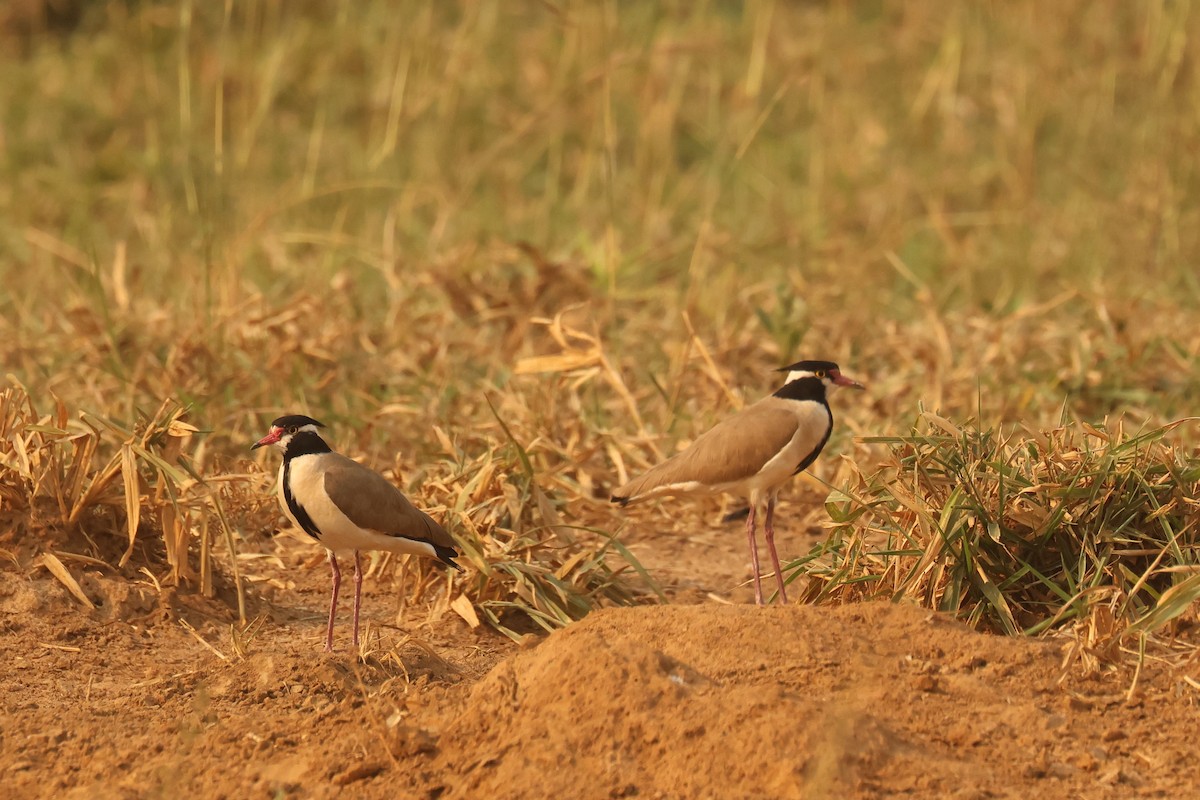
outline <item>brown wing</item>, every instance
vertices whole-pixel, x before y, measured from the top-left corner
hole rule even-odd
[[[738,481],[751,477],[784,448],[795,434],[799,423],[796,414],[788,408],[779,407],[766,398],[723,421],[699,437],[685,450],[614,491],[613,498],[616,502],[630,502],[658,488],[684,485],[694,482],[709,487]]]
[[[455,548],[454,540],[442,527],[427,514],[413,506],[400,490],[381,475],[344,456],[330,453],[330,463],[324,474],[324,486],[329,497],[350,520],[362,528],[390,535],[426,541],[438,548]]]

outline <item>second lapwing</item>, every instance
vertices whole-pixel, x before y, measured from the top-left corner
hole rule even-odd
[[[612,502],[624,505],[660,496],[724,492],[740,494],[749,500],[746,529],[753,571],[756,604],[763,604],[756,534],[756,520],[761,513],[766,541],[776,577],[780,601],[787,603],[785,585],[774,541],[774,514],[777,496],[787,481],[813,463],[832,435],[833,416],[828,401],[829,394],[840,387],[864,389],[862,384],[842,374],[837,363],[808,359],[780,369],[787,373],[784,385],[773,394],[749,406],[701,435],[686,449],[612,492]]]
[[[430,557],[454,569],[460,569],[453,559],[458,555],[453,538],[430,516],[412,505],[402,492],[382,475],[332,450],[319,433],[322,423],[305,415],[286,415],[273,421],[267,435],[255,443],[251,449],[273,444],[284,453],[277,486],[279,502],[290,521],[327,548],[332,574],[332,588],[325,651],[332,651],[335,615],[340,585],[340,573],[335,551],[353,551],[355,575],[353,642],[357,649],[359,642],[359,616],[362,578],[359,550],[377,550]]]

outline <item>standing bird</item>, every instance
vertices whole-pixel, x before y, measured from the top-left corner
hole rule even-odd
[[[722,492],[741,493],[750,499],[746,528],[753,569],[756,604],[763,605],[756,535],[756,516],[765,504],[764,530],[782,601],[787,602],[784,580],[774,543],[773,516],[778,493],[789,478],[812,465],[831,435],[833,419],[826,394],[840,386],[864,390],[864,385],[843,375],[833,361],[799,361],[778,371],[788,373],[784,385],[772,395],[753,404],[702,434],[686,449],[614,491],[611,501],[622,506],[657,496]]]
[[[251,449],[273,444],[284,453],[277,486],[278,499],[288,519],[327,548],[332,574],[332,588],[325,651],[332,652],[335,614],[340,585],[340,572],[335,554],[338,549],[354,551],[355,582],[353,644],[359,647],[359,617],[362,577],[358,550],[379,550],[432,557],[453,568],[462,569],[453,560],[458,554],[452,537],[426,513],[414,507],[394,485],[378,473],[332,450],[317,431],[325,425],[305,415],[285,415],[273,421],[268,434],[253,445]]]

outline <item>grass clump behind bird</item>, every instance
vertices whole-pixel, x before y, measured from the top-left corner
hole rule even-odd
[[[1116,639],[1163,630],[1200,597],[1200,457],[1171,441],[1172,432],[1196,422],[1190,419],[1130,434],[1120,422],[1096,426],[1080,422],[1049,430],[981,428],[925,412],[910,435],[867,438],[890,449],[884,464],[870,474],[858,473],[831,494],[826,506],[832,521],[828,540],[791,565],[791,578],[803,583],[808,601],[847,600],[867,596],[913,601],[951,613],[975,625],[1015,634],[1032,634],[1076,624],[1095,625],[1100,618]]]

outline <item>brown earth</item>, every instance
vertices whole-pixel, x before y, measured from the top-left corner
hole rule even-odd
[[[8,565],[0,580],[0,780],[4,797],[201,797],[528,798],[533,797],[764,798],[987,797],[1103,798],[1200,796],[1197,693],[1180,674],[1147,660],[1131,694],[1132,670],[1115,669],[1084,677],[1077,662],[1063,671],[1064,644],[981,635],[928,610],[894,605],[749,607],[740,527],[707,529],[688,540],[654,536],[652,510],[634,515],[627,535],[635,552],[671,589],[677,604],[603,610],[566,630],[517,645],[485,629],[471,630],[439,600],[395,613],[395,587],[367,578],[363,617],[369,626],[364,658],[320,652],[328,578],[319,550],[282,537],[257,567],[250,613],[262,621],[236,638],[228,605],[171,592],[78,562],[65,562],[98,607],[87,612],[32,558]],[[336,634],[346,646],[349,614],[343,614]]]

